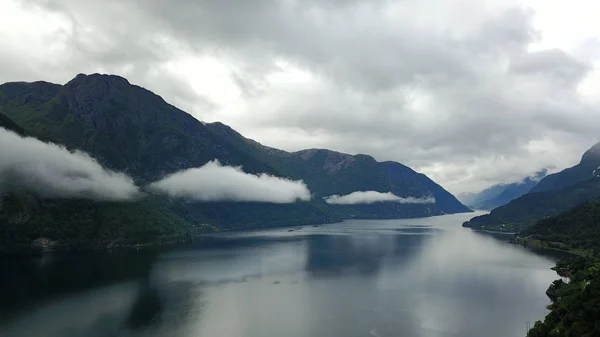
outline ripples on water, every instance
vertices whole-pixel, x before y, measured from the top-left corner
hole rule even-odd
[[[459,227],[472,214],[408,220],[352,221],[323,226],[211,235],[199,238],[192,246],[164,251],[148,250],[87,254],[57,254],[34,258],[0,259],[0,336],[87,336],[183,336],[272,337],[279,336],[385,336],[428,337],[432,336],[497,337],[525,336],[526,322],[542,319],[549,301],[543,293],[556,275],[549,269],[554,263],[520,247]]]

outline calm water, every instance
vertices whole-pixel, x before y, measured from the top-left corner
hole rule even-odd
[[[332,336],[385,336],[428,337],[432,336],[489,337],[524,336],[527,321],[542,319],[547,312],[545,306],[550,303],[544,292],[557,275],[549,269],[554,262],[517,246],[459,227],[471,214],[412,220],[375,221],[352,221],[318,227],[307,226],[291,232],[285,229],[246,233],[229,233],[201,238],[191,247],[161,251],[118,252],[87,255],[50,255],[38,258],[0,260],[0,336],[225,336],[229,337]]]

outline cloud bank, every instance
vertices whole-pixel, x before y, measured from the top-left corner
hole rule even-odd
[[[124,174],[105,169],[93,158],[84,152],[78,151],[71,152],[62,146],[51,143],[45,143],[37,139],[29,137],[23,137],[0,127],[0,186],[11,187],[22,187],[43,197],[80,198],[108,201],[123,201],[133,199],[139,195],[139,190],[131,178]]]
[[[431,197],[424,197],[420,198],[408,197],[407,198],[399,197],[390,192],[384,193],[373,191],[358,191],[342,196],[338,195],[333,195],[324,198],[327,203],[341,205],[364,204],[371,204],[379,202],[394,202],[404,204],[430,204],[435,203],[435,198]]]
[[[229,201],[246,202],[291,203],[301,200],[306,201],[311,199],[310,191],[302,181],[294,181],[265,174],[255,175],[246,173],[239,167],[223,166],[215,159],[199,168],[193,168],[174,173],[161,180],[148,185],[150,190],[162,193],[175,198],[185,198],[200,201]]]

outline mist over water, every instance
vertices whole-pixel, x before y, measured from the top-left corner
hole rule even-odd
[[[0,336],[226,336],[232,337],[309,336],[385,336],[428,337],[432,336],[497,337],[525,336],[526,322],[544,318],[549,300],[544,293],[549,284],[558,277],[550,268],[554,262],[520,247],[459,227],[472,213],[421,219],[374,221],[370,220],[352,221],[317,227],[287,228],[264,231],[224,233],[199,237],[192,246],[165,251],[147,250],[77,255],[49,255],[38,258],[0,259]]]

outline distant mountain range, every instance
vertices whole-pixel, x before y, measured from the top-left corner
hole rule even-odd
[[[544,178],[547,173],[547,169],[543,169],[532,176],[526,178],[521,181],[515,183],[494,185],[478,193],[470,193],[459,195],[459,200],[472,209],[483,210],[491,210],[497,207],[504,205],[521,196],[526,194]]]
[[[268,147],[244,137],[226,125],[219,123],[204,124],[146,89],[131,84],[124,78],[112,75],[80,75],[64,85],[41,82],[15,82],[0,85],[0,125],[15,132],[83,151],[95,158],[106,168],[128,174],[141,186],[182,170],[199,167],[215,159],[225,166],[241,166],[246,173],[263,174],[303,181],[313,194],[310,201],[285,204],[223,201],[213,202],[197,202],[154,196],[127,203],[53,199],[43,198],[25,189],[4,193],[0,210],[0,247],[10,244],[21,248],[29,246],[32,240],[42,237],[57,241],[64,246],[84,248],[172,239],[193,229],[223,229],[323,223],[350,218],[396,218],[417,217],[471,211],[453,196],[426,176],[396,162],[378,162],[369,155],[350,155],[323,149],[311,149],[292,153]],[[425,203],[382,202],[344,205],[327,203],[324,197],[349,194],[358,191],[390,192],[402,200],[433,200]]]
[[[493,209],[490,214],[476,217],[467,222],[462,226],[475,228],[498,229],[512,231],[520,231],[544,218],[557,215],[570,209],[600,196],[600,148],[600,142],[584,153],[579,164],[554,174],[549,175],[543,179],[526,194],[502,206]]]

